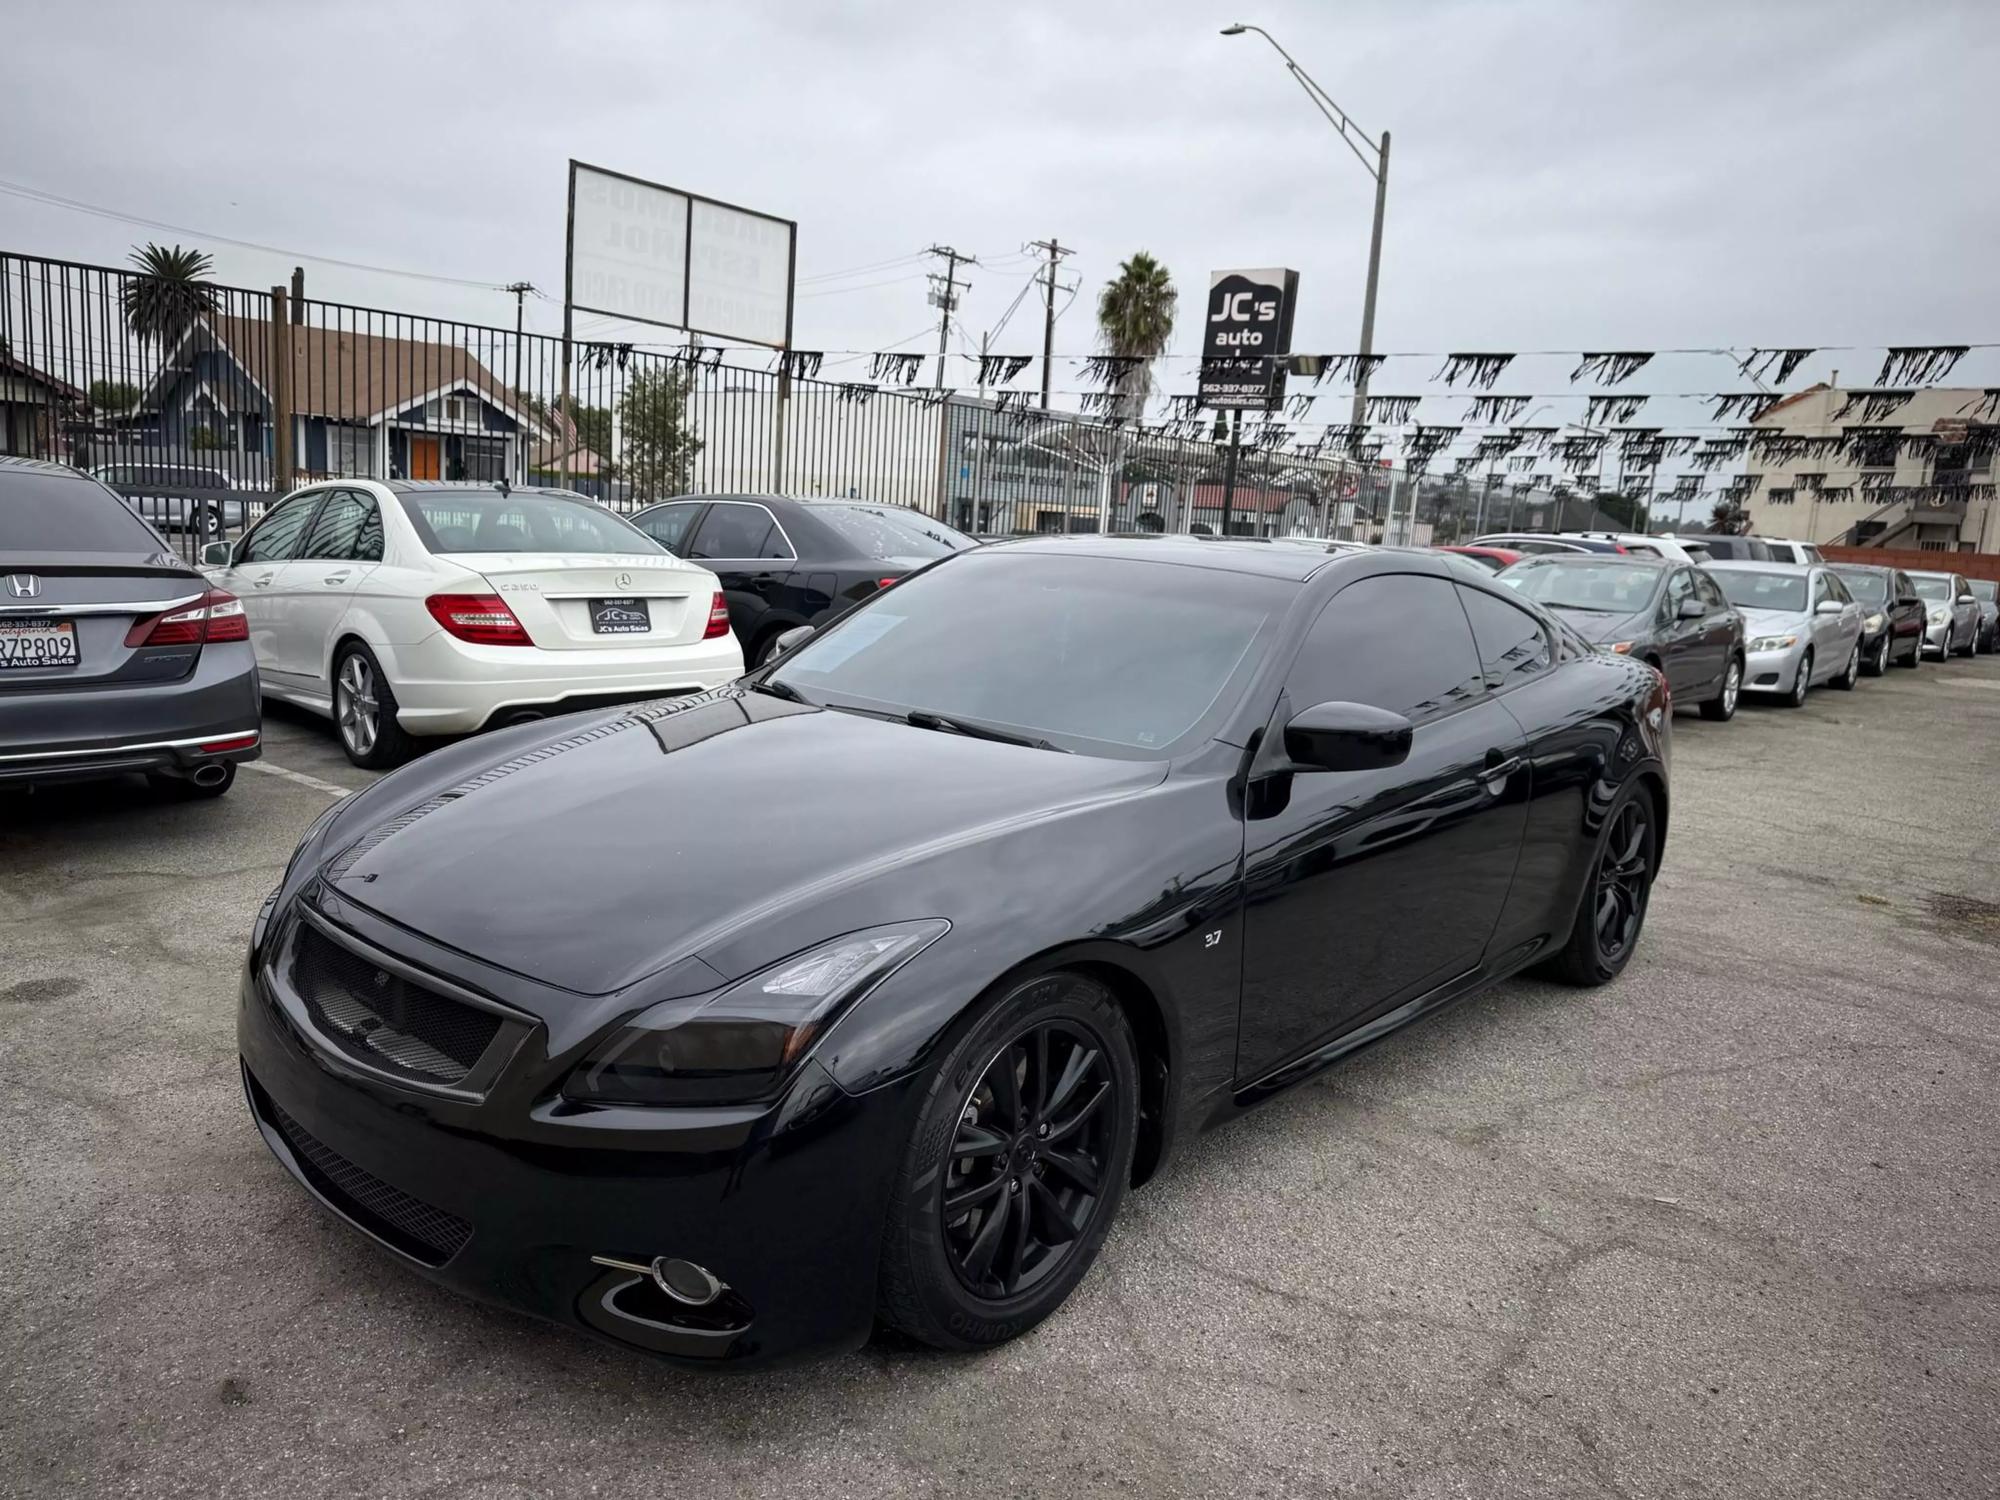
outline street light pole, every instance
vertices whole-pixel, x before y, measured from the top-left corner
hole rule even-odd
[[[1383,131],[1378,140],[1370,138],[1305,71],[1268,32],[1259,26],[1236,23],[1222,29],[1224,37],[1256,32],[1278,52],[1288,70],[1374,180],[1376,187],[1359,350],[1362,357],[1356,377],[1351,423],[1357,428],[1364,423],[1369,372],[1369,356],[1373,354],[1374,330],[1391,140],[1389,131]]]

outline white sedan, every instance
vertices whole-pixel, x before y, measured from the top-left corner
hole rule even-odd
[[[534,717],[713,687],[742,674],[743,660],[716,577],[586,499],[560,491],[472,484],[344,479],[309,486],[285,498],[239,541],[204,547],[203,565],[213,582],[243,600],[264,694],[331,717],[350,760],[368,769],[392,766],[411,754],[419,737],[465,733]]]

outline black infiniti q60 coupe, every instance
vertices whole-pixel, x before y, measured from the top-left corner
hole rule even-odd
[[[1531,965],[1575,984],[1609,981],[1633,955],[1667,828],[1670,696],[1656,671],[1590,647],[1561,623],[1452,559],[1411,550],[1326,554],[1221,540],[1029,539],[956,554],[881,593],[730,687],[694,697],[511,729],[441,750],[335,806],[310,829],[256,925],[240,1002],[240,1046],[248,1104],[272,1152],[334,1212],[445,1284],[691,1364],[744,1363],[862,1343],[878,1321],[947,1349],[997,1344],[1049,1316],[1088,1270],[1126,1190],[1151,1176],[1174,1146],[1415,1018]]]

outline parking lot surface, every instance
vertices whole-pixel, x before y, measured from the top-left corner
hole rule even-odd
[[[0,1494],[267,1496],[843,1495],[1992,1496],[2000,1484],[2000,731],[2000,665],[1985,660],[1901,671],[1791,711],[1748,704],[1732,725],[1677,717],[1671,831],[1643,945],[1621,982],[1594,993],[1517,980],[1390,1040],[1188,1149],[1163,1177],[1130,1197],[1100,1261],[1064,1311],[1025,1339],[981,1358],[884,1346],[775,1374],[698,1377],[440,1292],[321,1210],[268,1155],[243,1108],[232,1041],[237,974],[249,921],[305,825],[339,788],[365,784],[317,721],[274,714],[265,761],[218,804],[159,804],[138,785],[0,799],[0,1413]]]

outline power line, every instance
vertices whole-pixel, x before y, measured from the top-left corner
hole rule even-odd
[[[0,193],[114,221],[293,259],[370,273],[491,291],[508,291],[505,284],[428,273],[337,258],[241,239],[109,209],[0,178]]]

